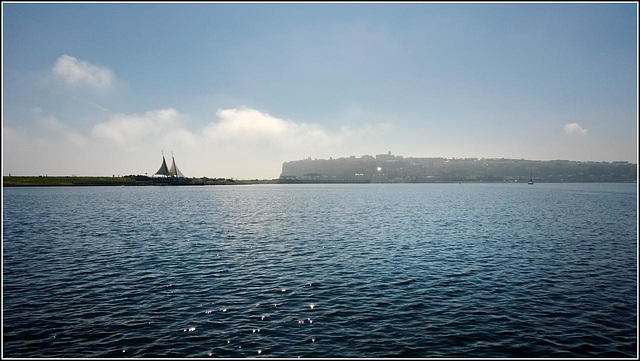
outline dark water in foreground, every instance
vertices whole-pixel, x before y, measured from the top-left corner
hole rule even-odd
[[[637,196],[635,184],[369,184],[361,185],[290,185],[175,187],[4,188],[3,297],[4,357],[542,357],[636,357],[637,344]]]

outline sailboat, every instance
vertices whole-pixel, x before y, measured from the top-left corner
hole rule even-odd
[[[175,158],[173,156],[173,152],[172,155],[172,165],[170,169],[167,166],[167,165],[163,151],[162,152],[162,159],[163,157],[162,163],[160,169],[154,174],[157,175],[163,175],[167,177],[172,177],[183,178],[185,177],[176,166]]]
[[[532,185],[534,184],[532,176],[532,166],[531,169],[531,174],[530,179],[528,183],[528,185]]]

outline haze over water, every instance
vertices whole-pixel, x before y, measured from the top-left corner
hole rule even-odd
[[[637,184],[354,184],[288,185],[173,187],[103,187],[7,188],[3,190],[3,317],[5,357],[556,357],[637,357]]]

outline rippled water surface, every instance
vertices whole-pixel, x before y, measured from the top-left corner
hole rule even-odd
[[[104,187],[8,188],[3,190],[3,356],[8,357],[526,357],[636,357],[637,341],[637,193],[635,184],[387,184],[339,185],[334,184],[177,187]]]

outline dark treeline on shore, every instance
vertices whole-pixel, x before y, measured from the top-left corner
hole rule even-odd
[[[286,181],[297,182],[322,181],[335,182],[395,182],[414,183],[437,182],[527,182],[532,177],[534,182],[637,182],[637,165],[626,161],[614,162],[592,162],[560,160],[543,161],[518,159],[454,158],[419,158],[395,156],[390,153],[374,156],[366,155],[358,158],[354,156],[335,159],[307,159],[283,163],[281,179]]]
[[[123,177],[77,176],[3,176],[3,186],[8,187],[59,186],[176,186],[199,185],[235,185],[269,183],[274,183],[277,181],[269,180],[238,180],[223,178],[189,178],[185,177],[179,178],[149,177],[142,175],[128,175]]]

